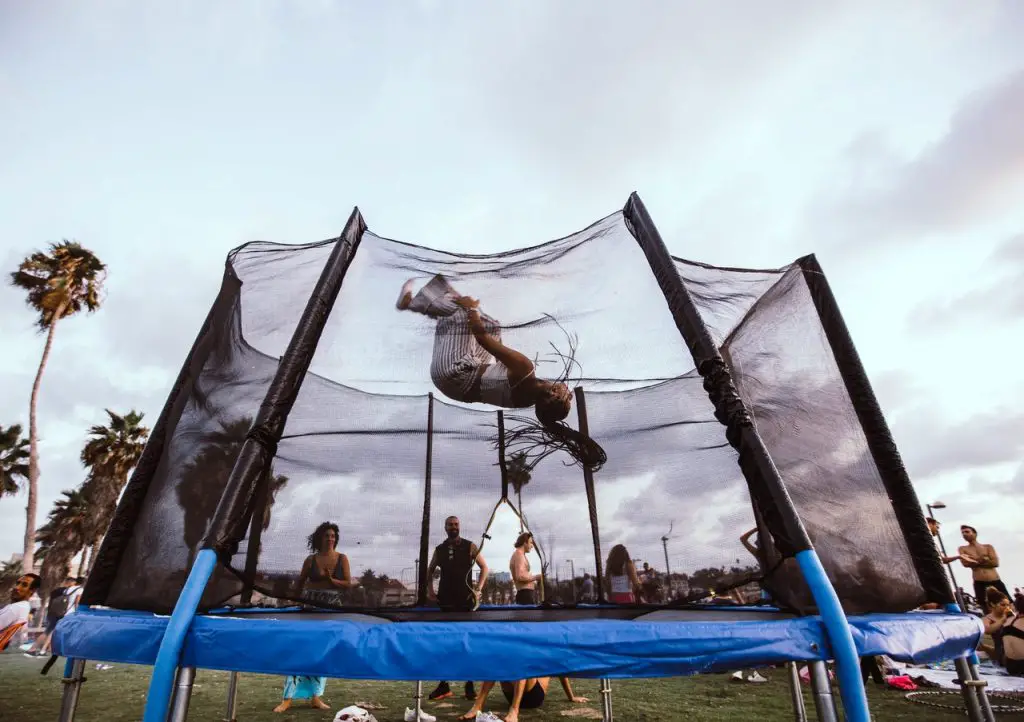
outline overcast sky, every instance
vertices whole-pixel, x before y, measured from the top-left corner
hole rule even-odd
[[[218,287],[227,251],[251,239],[304,243],[337,235],[355,204],[379,235],[455,251],[483,253],[530,245],[576,231],[620,208],[632,190],[639,192],[674,255],[726,266],[776,267],[814,251],[826,271],[922,501],[942,499],[947,545],[961,522],[973,524],[1000,552],[1009,586],[1024,584],[1024,538],[1018,511],[1024,488],[1024,414],[1021,410],[1024,291],[1024,6],[1011,0],[963,6],[954,2],[787,3],[786,10],[744,2],[631,5],[604,2],[495,4],[422,2],[388,6],[319,1],[138,4],[112,1],[0,5],[0,263],[6,274],[29,252],[61,238],[75,238],[99,254],[111,270],[101,312],[61,324],[41,392],[41,523],[58,493],[83,479],[77,457],[88,426],[105,421],[103,409],[144,411],[152,423]],[[0,287],[0,424],[27,423],[29,390],[43,344],[19,290]],[[0,500],[0,558],[20,550],[25,497]]]

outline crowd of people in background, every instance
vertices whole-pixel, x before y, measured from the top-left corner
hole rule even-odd
[[[999,556],[993,545],[979,542],[976,528],[963,524],[960,529],[964,543],[955,554],[940,554],[944,564],[958,563],[971,570],[974,595],[958,588],[959,601],[983,615],[984,630],[992,641],[978,648],[1010,674],[1024,676],[1024,593],[1018,586],[1011,595],[998,574]],[[446,613],[473,613],[479,606],[491,571],[476,544],[460,536],[460,520],[452,515],[445,520],[446,539],[433,550],[427,570],[426,599]],[[53,635],[59,621],[75,612],[85,579],[69,576],[48,594],[45,605],[39,600],[40,576],[26,573],[14,584],[8,604],[0,609],[0,652],[32,627],[38,632],[25,654],[29,656],[50,656]],[[341,530],[334,522],[323,522],[307,538],[309,552],[297,578],[297,594],[314,602],[349,600],[361,583],[353,577],[348,556],[338,550]],[[639,571],[624,544],[617,544],[609,551],[604,570],[604,599],[613,604],[664,603],[673,598],[664,578],[645,561]],[[460,719],[487,719],[483,708],[493,687],[498,686],[507,702],[506,722],[518,720],[519,710],[542,706],[552,677],[521,680],[483,680],[478,695],[473,681],[464,682],[464,697],[474,704]],[[516,605],[533,606],[543,601],[545,576],[532,570],[528,556],[537,548],[532,534],[525,530],[516,540],[508,562]],[[316,709],[330,709],[324,698],[327,680],[324,676],[291,675],[285,679],[281,702],[273,711],[284,712],[296,701],[304,701]],[[578,587],[573,579],[574,602],[586,604],[600,601],[595,577],[585,572]],[[434,701],[454,696],[449,683],[442,680],[428,697]],[[408,708],[405,715],[406,722],[433,722],[434,716]],[[588,701],[575,695],[568,678],[558,677],[567,698],[575,704]],[[750,531],[741,540],[752,554],[758,553]],[[929,516],[926,521],[933,536],[938,537],[940,523]]]

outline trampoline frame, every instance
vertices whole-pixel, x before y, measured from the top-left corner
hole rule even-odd
[[[763,520],[783,554],[794,557],[817,606],[829,657],[823,648],[809,664],[819,720],[838,719],[825,666],[826,658],[834,659],[843,711],[850,722],[871,722],[851,624],[811,542],[769,452],[758,433],[731,378],[730,369],[713,340],[666,247],[638,195],[632,193],[623,211],[626,225],[647,258],[678,329],[688,347],[731,446],[735,447],[757,511],[768,514]],[[197,555],[162,636],[153,669],[142,722],[183,722],[196,668],[181,665],[182,647],[192,628],[201,597],[220,559],[229,560],[265,496],[262,470],[270,463],[313,355],[304,351],[315,348],[367,226],[356,207],[332,250],[239,453],[202,549]],[[817,262],[810,255],[799,262],[861,424],[868,430],[869,449],[892,501],[919,577],[928,593],[960,612],[933,544],[928,554],[924,542],[930,542],[916,495],[899,458],[860,362]],[[70,643],[65,650],[57,634],[56,648],[68,658],[61,721],[72,722],[85,663]],[[985,720],[991,713],[981,684],[970,672],[969,649],[959,649],[957,658],[970,719]],[[115,575],[123,547],[106,549],[110,534],[98,557],[99,580],[90,580],[99,589]],[[124,508],[111,526],[124,533],[131,522],[133,508]],[[163,452],[155,443],[139,461],[139,467],[153,464]],[[610,685],[602,677],[602,694],[606,719],[611,720]],[[145,494],[144,484],[132,492],[126,507],[137,506]],[[191,352],[176,386],[182,383],[193,360]],[[169,413],[167,406],[156,424],[166,425]]]

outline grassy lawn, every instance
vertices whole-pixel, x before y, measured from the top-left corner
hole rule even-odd
[[[683,678],[640,680],[612,680],[614,718],[623,722],[753,720],[757,722],[790,721],[793,716],[784,668],[761,670],[770,682],[761,684],[730,682],[726,674]],[[330,713],[297,706],[281,716],[270,711],[278,703],[283,681],[281,677],[245,674],[240,677],[237,713],[240,722],[270,721],[330,722],[337,710],[352,703],[370,702],[385,708],[372,710],[379,722],[401,721],[406,706],[412,706],[413,683],[328,680],[325,698],[333,707]],[[45,677],[38,674],[44,662],[9,651],[0,655],[0,720],[15,722],[55,722],[59,715],[63,659]],[[151,668],[117,664],[111,669],[102,671],[89,664],[76,720],[80,722],[135,722],[141,718]],[[601,719],[597,680],[573,680],[574,690],[591,700],[585,705],[573,705],[567,701],[554,679],[543,710],[523,710],[522,722],[548,722],[565,719]],[[965,719],[959,714],[909,702],[899,692],[868,687],[873,716],[881,722],[898,721],[937,722]],[[224,719],[228,673],[198,670],[188,719],[212,722]],[[425,709],[442,720],[451,720],[471,704],[458,696],[438,703],[426,702]],[[506,707],[500,690],[494,690],[486,708],[502,716]],[[805,687],[805,702],[810,719],[814,719],[813,703]],[[424,695],[432,689],[436,681],[424,682]],[[461,694],[461,684],[452,687]]]

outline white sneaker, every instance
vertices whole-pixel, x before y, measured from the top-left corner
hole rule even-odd
[[[404,716],[404,722],[436,722],[436,717],[427,713],[421,709],[417,720],[416,710],[412,708],[406,708]]]
[[[764,683],[768,682],[767,678],[761,675],[755,670],[751,675],[746,678],[748,682],[760,683]]]
[[[411,294],[414,286],[414,279],[409,279],[403,284],[397,301],[396,302],[396,308],[399,310],[404,310],[408,307],[409,303],[404,301],[406,295]]]
[[[488,711],[487,712],[479,711],[475,719],[475,722],[502,722],[501,718]]]

